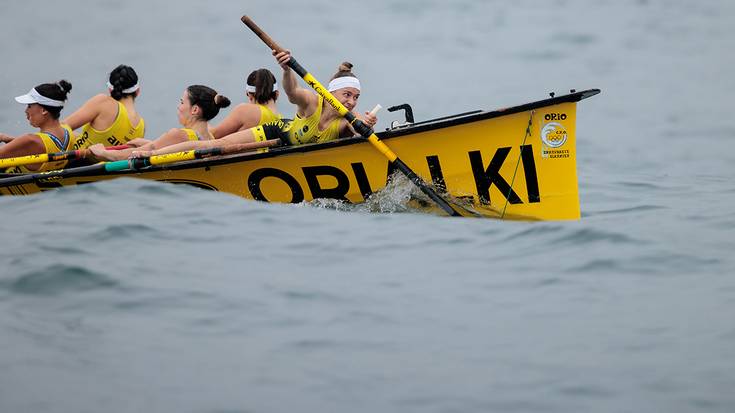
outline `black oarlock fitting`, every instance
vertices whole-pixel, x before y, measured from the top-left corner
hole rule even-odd
[[[406,103],[403,104],[389,107],[387,110],[390,112],[393,112],[399,110],[404,110],[405,112],[405,121],[408,123],[414,123],[414,118],[412,109],[410,105]]]

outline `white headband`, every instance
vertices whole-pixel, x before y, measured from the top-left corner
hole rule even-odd
[[[121,92],[125,94],[133,93],[139,89],[140,87],[139,83],[137,83],[133,86],[125,89],[124,88]],[[108,81],[107,83],[107,87],[114,90],[114,86]]]
[[[36,88],[32,88],[27,94],[16,97],[15,98],[16,101],[23,104],[30,104],[35,103],[46,106],[57,107],[64,107],[64,101],[55,100],[44,96],[37,92]]]
[[[253,95],[256,91],[256,87],[255,86],[247,85],[246,83],[246,93],[253,93]],[[278,91],[278,86],[277,82],[274,82],[272,89],[272,92],[274,92]]]
[[[358,79],[350,76],[340,77],[336,78],[329,82],[328,89],[331,92],[340,89],[348,87],[354,88],[360,91],[360,83]]]

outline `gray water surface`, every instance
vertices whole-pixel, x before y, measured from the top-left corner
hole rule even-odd
[[[418,121],[476,109],[494,109],[546,98],[548,92],[602,88],[602,94],[579,103],[577,133],[582,220],[574,222],[516,222],[446,218],[407,209],[408,185],[381,194],[376,206],[266,204],[187,187],[125,179],[0,200],[0,412],[8,412],[430,412],[731,412],[735,410],[735,268],[733,230],[735,120],[730,113],[735,61],[735,3],[728,1],[473,1],[291,2],[99,2],[71,1],[7,2],[1,16],[0,131],[14,135],[30,130],[21,107],[11,99],[37,84],[66,78],[74,85],[65,115],[104,88],[107,73],[120,62],[136,67],[144,90],[137,104],[153,137],[176,125],[176,106],[183,88],[195,82],[209,85],[241,102],[245,75],[258,66],[278,70],[266,47],[238,21],[248,13],[320,80],[328,79],[341,61],[350,60],[364,85],[360,108],[411,103]],[[381,111],[378,130],[401,116]],[[281,111],[293,111],[282,98]]]

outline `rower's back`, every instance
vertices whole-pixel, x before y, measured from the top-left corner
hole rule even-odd
[[[137,74],[131,66],[119,65],[110,74],[107,86],[110,94],[100,94],[93,97],[64,121],[73,129],[82,128],[81,132],[72,146],[72,149],[85,149],[94,144],[101,144],[105,147],[123,145],[132,140],[144,137],[145,129],[145,122],[138,112],[134,101],[140,93],[140,87]]]

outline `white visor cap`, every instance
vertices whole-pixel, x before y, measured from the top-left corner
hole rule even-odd
[[[18,103],[25,104],[31,104],[35,103],[46,106],[57,107],[64,107],[64,101],[55,100],[44,96],[37,92],[35,88],[32,88],[27,94],[15,97],[15,99]]]

